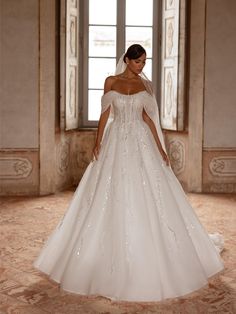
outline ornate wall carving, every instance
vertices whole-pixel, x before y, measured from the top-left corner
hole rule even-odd
[[[236,154],[235,150],[222,151],[224,150],[222,149],[215,150],[207,148],[209,150],[205,150],[203,154],[203,173],[202,171],[203,179],[203,191],[211,193],[236,193]]]
[[[184,143],[179,140],[173,140],[169,142],[169,147],[168,152],[171,164],[173,170],[176,175],[179,174],[184,171],[185,165],[185,150]]]
[[[174,9],[175,5],[175,1],[173,0],[165,0],[165,9],[167,10]]]
[[[236,157],[232,156],[219,156],[221,157],[216,157],[212,158],[209,164],[209,168],[212,175],[215,176],[236,176]]]
[[[78,4],[77,6],[77,0],[70,0],[71,4],[71,7],[76,8],[77,8]]]
[[[174,43],[174,18],[168,18],[170,19],[166,19],[165,23],[166,23],[165,27],[166,33],[165,32],[166,37],[165,42],[166,42],[165,53],[165,57],[167,58],[172,56],[172,54]]]
[[[57,167],[57,171],[59,175],[64,176],[66,173],[69,166],[70,158],[70,144],[69,140],[64,140],[57,146],[56,153]]]
[[[74,129],[78,127],[78,122],[79,118],[78,113],[79,74],[78,76],[79,70],[78,68],[79,64],[79,55],[78,51],[79,43],[79,1],[73,0],[69,0],[66,2],[65,15],[66,19],[65,32],[61,38],[61,42],[65,41],[66,48],[66,52],[64,56],[64,46],[61,47],[62,49],[61,53],[64,58],[65,63],[61,64],[61,68],[65,73],[61,72],[65,77],[65,81],[61,81],[61,89],[63,92],[65,87],[65,95],[61,99],[61,116],[65,118],[65,123],[61,119],[61,126],[66,128],[68,130]]]
[[[77,17],[75,16],[71,16],[70,19],[70,27],[69,25],[70,37],[69,43],[70,51],[70,57],[77,57],[77,24]]]
[[[165,86],[164,93],[165,106],[163,109],[163,117],[167,120],[165,121],[171,120],[169,121],[170,125],[172,123],[172,119],[176,120],[176,116],[174,115],[173,114],[173,107],[175,106],[174,97],[174,91],[173,72],[173,68],[166,67],[164,73]]]
[[[161,88],[163,92],[161,96],[160,109],[160,118],[163,129],[172,130],[184,130],[185,92],[185,49],[186,27],[185,4],[186,0],[166,0],[163,2],[162,21],[162,43],[161,84]]]
[[[31,162],[29,159],[20,157],[0,157],[0,178],[9,180],[22,179],[29,177],[32,171],[33,167]]]
[[[76,76],[76,68],[72,66],[69,69],[70,73],[69,82],[69,112],[70,116],[75,117],[76,117],[76,111],[77,113],[76,106],[76,81],[77,83]]]

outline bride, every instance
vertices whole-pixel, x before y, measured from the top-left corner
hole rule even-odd
[[[166,151],[159,121],[157,103],[150,83],[142,72],[146,59],[146,52],[142,46],[136,44],[129,47],[118,63],[116,75],[108,77],[105,82],[104,93],[102,97],[102,107],[94,151],[94,159],[88,166],[66,213],[48,240],[34,264],[36,268],[47,274],[65,290],[73,293],[91,295],[100,295],[119,300],[140,301],[155,301],[182,296],[198,289],[207,284],[208,278],[224,269],[219,253],[212,240],[202,226],[189,203],[181,186],[172,171]]]

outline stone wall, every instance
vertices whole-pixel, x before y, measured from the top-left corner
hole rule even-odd
[[[59,68],[59,42],[56,37],[60,30],[58,21],[60,8],[57,1],[37,0],[1,0],[0,18],[1,22],[0,35],[1,57],[0,62],[1,88],[1,110],[0,165],[0,195],[46,195],[78,184],[84,172],[92,157],[91,153],[95,137],[95,131],[80,131],[76,130],[66,132],[60,129],[59,116],[60,109]]]
[[[175,157],[169,148],[174,171],[186,190],[194,192],[218,192],[229,193],[236,192],[236,88],[236,66],[235,62],[236,48],[235,36],[236,30],[236,2],[232,0],[223,1],[217,0],[192,0],[191,3],[188,28],[189,42],[187,54],[189,62],[188,67],[188,77],[187,81],[188,87],[187,104],[188,112],[186,128],[186,132],[166,132],[167,148],[174,145]],[[182,164],[184,165],[180,173],[177,166]]]
[[[236,192],[236,87],[236,65],[235,61],[236,51],[236,43],[235,39],[236,29],[236,2],[233,0],[222,1],[218,0],[208,0],[206,8],[206,35],[205,58],[205,74],[204,105],[204,127],[203,150],[203,191],[210,192]]]
[[[1,91],[0,104],[1,108],[0,117],[0,194],[37,194],[39,186],[39,83],[38,79],[39,75],[39,22],[38,18],[39,14],[38,0],[23,0],[15,1],[1,0],[0,15],[0,83]]]

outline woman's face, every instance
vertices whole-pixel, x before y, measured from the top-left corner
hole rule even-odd
[[[126,61],[128,69],[135,74],[140,74],[142,71],[145,65],[146,61],[146,55],[144,52],[139,58],[135,59],[130,59],[126,58]]]

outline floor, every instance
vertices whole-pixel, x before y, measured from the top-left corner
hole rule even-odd
[[[6,313],[19,314],[39,314],[48,313],[52,314],[73,313],[79,314],[94,313],[108,314],[143,313],[147,314],[156,313],[166,314],[179,313],[201,314],[212,313],[236,313],[236,195],[210,195],[188,194],[189,199],[206,229],[210,232],[218,231],[223,234],[225,241],[225,246],[222,256],[225,266],[224,272],[219,276],[211,281],[208,286],[188,296],[163,302],[148,303],[114,302],[102,297],[89,297],[69,294],[60,290],[58,286],[33,268],[32,264],[44,242],[62,216],[72,197],[74,191],[66,191],[58,194],[45,197],[10,197],[2,198],[0,204],[0,314]]]

